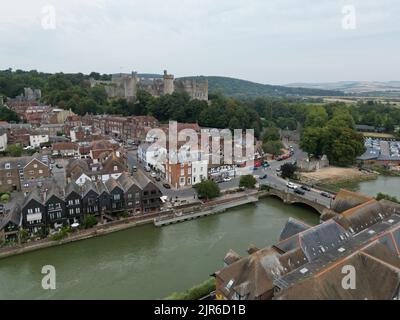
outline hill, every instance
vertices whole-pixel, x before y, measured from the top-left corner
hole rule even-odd
[[[195,79],[201,81],[207,78],[209,83],[209,92],[211,93],[217,91],[221,92],[224,95],[237,98],[247,98],[261,96],[315,96],[342,96],[345,94],[340,91],[329,90],[314,88],[307,88],[287,87],[283,86],[262,84],[244,80],[229,77],[211,76],[203,77],[205,76],[200,76],[196,77],[185,77],[180,79]]]
[[[341,82],[319,83],[296,83],[285,85],[288,87],[300,87],[312,89],[335,90],[339,90],[349,95],[370,96],[400,96],[400,81],[389,81],[385,82],[371,81],[339,81]]]

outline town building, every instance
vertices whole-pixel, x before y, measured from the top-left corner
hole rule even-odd
[[[360,197],[342,189],[337,196],[334,205],[338,204],[343,210],[334,218],[313,227],[294,219],[289,220],[282,231],[278,242],[270,247],[259,249],[253,246],[248,250],[249,256],[242,257],[233,251],[229,251],[224,260],[224,268],[215,273],[217,299],[240,300],[302,299],[365,300],[399,299],[400,295],[399,259],[400,237],[400,205],[386,200],[379,201]],[[342,286],[343,267],[351,264],[356,274],[356,287],[348,290]]]

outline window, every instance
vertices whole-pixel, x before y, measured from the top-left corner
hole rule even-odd
[[[72,215],[74,214],[74,209],[69,209],[69,214]]]
[[[74,203],[74,201],[73,200],[69,200],[68,203],[69,205],[73,205]]]
[[[11,177],[12,175],[12,173],[11,172],[7,172],[7,177]]]
[[[114,172],[118,171],[118,167],[116,166],[114,166]]]
[[[11,185],[12,184],[12,180],[7,180],[7,183]]]
[[[131,199],[133,196],[130,192],[128,195],[128,199]]]
[[[60,203],[56,203],[55,205],[56,209],[60,209],[61,208],[61,204]]]
[[[181,174],[183,177],[184,173],[184,169],[181,169]]]
[[[180,180],[179,181],[182,186],[185,182],[185,178],[184,177],[180,177]]]
[[[33,209],[28,209],[28,214],[33,214]]]
[[[75,204],[78,205],[80,204],[80,200],[79,199],[75,199]]]
[[[33,169],[32,171],[31,169],[29,172],[30,175],[33,175],[34,173]]]
[[[196,168],[193,168],[193,172],[195,175],[196,171]]]
[[[57,217],[58,219],[61,218],[61,212],[57,212]]]
[[[114,200],[120,200],[120,194],[114,194]]]
[[[140,203],[141,202],[137,200],[136,203],[136,205],[139,205]]]
[[[39,172],[39,174],[43,174],[43,170],[40,169]]]
[[[153,195],[155,195],[156,194],[156,190],[152,190],[151,193]]]
[[[10,169],[11,167],[10,163],[6,163],[5,165],[5,169]]]
[[[35,213],[40,213],[41,212],[40,208],[35,208]]]
[[[78,215],[80,212],[80,208],[76,208],[75,211]]]
[[[191,180],[190,176],[187,180],[187,182],[190,186],[191,182]]]
[[[135,195],[135,196],[137,199],[140,198],[140,193],[138,191]]]
[[[148,191],[144,191],[144,196],[147,196],[148,195]]]
[[[38,167],[36,163],[32,166],[36,169]]]
[[[50,213],[49,216],[52,221],[55,217],[54,214],[55,213]]]

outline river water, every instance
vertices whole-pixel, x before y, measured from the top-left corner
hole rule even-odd
[[[104,236],[29,253],[0,260],[0,299],[155,299],[162,298],[176,291],[182,291],[207,279],[209,275],[222,267],[224,254],[231,248],[242,255],[246,255],[245,250],[252,244],[261,247],[270,245],[276,241],[282,228],[289,217],[295,217],[311,224],[317,224],[320,218],[315,211],[302,207],[286,205],[276,198],[266,198],[257,203],[229,210],[225,213],[160,228],[149,225],[134,228]],[[379,178],[378,180],[365,182],[351,186],[352,188],[374,196],[380,191],[400,196],[399,186],[400,178]],[[41,285],[42,277],[41,270],[44,265],[53,265],[56,270],[56,290],[44,290]]]

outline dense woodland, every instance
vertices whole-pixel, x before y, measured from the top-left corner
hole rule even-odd
[[[282,147],[278,129],[293,130],[298,129],[302,130],[301,146],[309,154],[316,157],[326,154],[331,162],[338,165],[349,165],[354,163],[356,157],[364,152],[363,137],[354,130],[356,124],[365,124],[385,128],[386,132],[392,133],[400,123],[400,109],[387,105],[370,102],[351,105],[339,103],[323,104],[318,100],[306,100],[296,97],[284,98],[265,96],[241,99],[225,96],[219,91],[210,91],[209,102],[194,100],[190,100],[187,94],[179,92],[160,97],[154,97],[144,91],[139,91],[135,102],[129,102],[124,99],[108,99],[103,86],[91,88],[88,79],[92,77],[105,80],[109,79],[109,75],[101,75],[95,72],[89,75],[77,74],[49,74],[33,71],[27,72],[6,70],[0,72],[0,95],[10,98],[22,93],[24,87],[41,88],[43,102],[66,109],[71,109],[78,114],[83,115],[87,113],[98,114],[104,113],[126,115],[152,115],[162,122],[173,120],[181,122],[198,122],[201,126],[221,128],[253,128],[257,137],[263,139],[263,147],[266,152],[278,155]],[[5,108],[0,108],[0,120],[17,121],[16,114]]]

